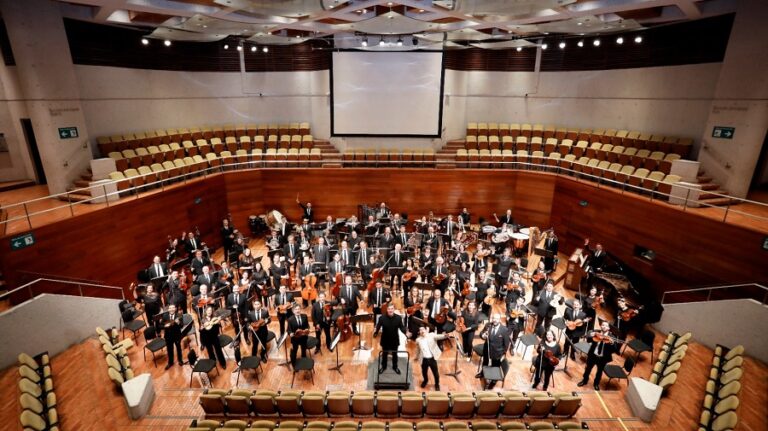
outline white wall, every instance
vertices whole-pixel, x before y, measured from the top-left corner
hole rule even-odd
[[[22,352],[32,355],[47,351],[53,356],[95,334],[95,328],[99,326],[106,328],[117,327],[119,323],[119,300],[51,294],[43,294],[16,306],[0,314],[0,337],[3,341],[3,348],[0,348],[0,369],[16,364],[18,354]]]
[[[325,140],[330,136],[329,91],[329,71],[246,73],[244,82],[239,72],[179,72],[76,65],[75,69],[80,89],[82,104],[89,130],[94,137],[147,130],[244,123],[309,122],[314,136]]]
[[[662,332],[668,332],[673,331],[679,333],[692,332],[694,340],[711,348],[718,344],[731,347],[741,344],[746,348],[746,354],[764,362],[768,362],[768,342],[765,336],[765,328],[768,328],[768,307],[756,301],[749,299],[727,300],[674,304],[665,304],[662,319],[654,325],[656,329]],[[713,318],[702,318],[702,316],[712,316]]]
[[[28,117],[26,110],[26,104],[23,102],[19,87],[16,66],[6,66],[0,61],[0,133],[4,134],[9,151],[8,156],[9,166],[0,163],[0,181],[8,181],[28,179],[35,179],[34,170],[21,125],[20,119]]]
[[[683,136],[698,139],[704,127],[720,69],[720,63],[709,64],[597,71],[551,72],[510,72],[446,71],[446,97],[444,124],[448,127],[444,139],[460,139],[464,134],[467,122],[539,123],[570,127],[628,129],[645,133]]]

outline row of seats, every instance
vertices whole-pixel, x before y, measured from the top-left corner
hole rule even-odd
[[[283,391],[279,392],[263,389],[253,391],[242,389],[225,390],[219,389],[208,389],[199,397],[199,402],[206,416],[266,416],[341,417],[345,416],[364,417],[376,416],[389,418],[404,417],[410,418],[437,417],[469,418],[473,417],[494,418],[500,415],[506,417],[545,417],[549,416],[572,417],[582,405],[582,399],[573,392],[531,392],[525,393],[514,391],[500,393],[488,391],[474,393],[468,392],[447,393],[437,392],[352,391]]]
[[[509,150],[489,149],[476,150],[458,149],[456,153],[456,160],[460,162],[477,160],[484,161],[506,161],[522,155],[530,155],[540,159],[546,157],[547,162],[556,165],[562,160],[577,160],[583,158],[590,160],[596,160],[600,163],[607,162],[608,165],[614,164],[620,166],[631,166],[636,169],[643,168],[650,170],[660,170],[667,174],[669,173],[673,162],[680,159],[679,155],[672,153],[666,154],[658,151],[652,153],[647,150],[634,151],[620,147],[618,151],[605,153],[599,152],[579,152],[569,153],[565,151],[540,150],[530,151],[526,149]]]
[[[25,353],[19,353],[18,358],[20,379],[18,383],[20,394],[19,400],[22,410],[20,420],[22,427],[26,430],[42,431],[47,430],[58,430],[59,418],[56,408],[57,400],[54,391],[51,366],[48,353],[44,352],[33,357]]]
[[[260,420],[249,422],[238,420],[229,420],[222,422],[207,419],[193,421],[187,431],[315,431],[458,431],[497,431],[520,430],[564,430],[573,431],[590,429],[585,422],[564,421],[559,423],[540,421],[529,423],[513,422],[509,421],[497,423],[486,421],[460,422],[445,422],[423,421],[419,422],[397,421],[390,422],[374,421],[357,422],[353,421],[337,421],[333,422],[315,421],[304,422],[294,421],[287,421],[275,422],[267,420]]]
[[[677,379],[677,373],[681,366],[682,360],[685,356],[688,348],[688,343],[692,336],[691,332],[681,335],[671,332],[667,337],[649,378],[649,381],[662,387],[665,392]]]
[[[118,182],[118,190],[123,190],[129,187],[137,187],[150,183],[176,177],[180,175],[197,172],[208,168],[237,163],[259,163],[263,161],[270,163],[274,162],[282,166],[306,166],[312,161],[322,160],[322,153],[319,148],[305,149],[278,149],[270,148],[264,152],[259,149],[255,149],[250,152],[240,149],[234,154],[225,149],[219,156],[215,153],[208,153],[205,157],[198,155],[179,158],[136,168],[120,169],[109,174],[110,179]]]
[[[134,133],[130,133],[97,138],[97,142],[100,152],[104,155],[114,151],[120,151],[130,148],[134,148],[156,146],[189,140],[193,141],[200,139],[211,140],[215,138],[222,140],[229,138],[239,138],[247,136],[253,139],[257,136],[267,139],[271,135],[281,136],[286,135],[310,135],[310,124],[306,122],[293,122],[280,124],[250,124],[228,125],[216,127],[199,127],[175,129],[160,129]]]
[[[287,150],[294,149],[302,149],[311,150],[315,144],[312,135],[284,135],[278,139],[277,135],[272,135],[265,141],[263,137],[257,136],[253,140],[248,136],[243,136],[238,139],[234,137],[226,137],[224,143],[218,138],[211,138],[210,143],[204,139],[199,139],[195,141],[185,140],[180,144],[176,142],[155,146],[132,148],[128,148],[121,151],[114,151],[107,154],[109,158],[114,159],[119,170],[124,170],[130,167],[136,168],[179,158],[199,155],[206,156],[211,153],[219,155],[225,152],[234,153],[241,149],[247,152],[254,150],[283,149]]]
[[[548,139],[553,138],[559,141],[567,139],[573,141],[599,142],[603,144],[621,145],[627,147],[634,147],[640,149],[647,149],[651,151],[660,150],[666,152],[673,152],[685,157],[689,152],[693,143],[692,139],[658,135],[645,134],[635,131],[608,129],[583,129],[558,127],[551,125],[545,126],[538,124],[533,125],[512,123],[476,123],[472,122],[467,124],[466,137],[496,137],[503,138],[508,136],[515,140],[520,136],[530,139],[535,138]]]
[[[419,150],[405,149],[401,151],[378,151],[375,149],[361,149],[343,153],[342,160],[350,166],[375,166],[379,163],[394,162],[407,163],[403,166],[408,168],[408,163],[433,163],[436,159],[436,154],[434,150]]]
[[[723,431],[735,429],[738,420],[736,410],[740,403],[738,395],[741,388],[740,380],[743,374],[743,356],[744,350],[743,346],[739,345],[729,349],[723,346],[717,345],[711,366],[709,379],[706,386],[706,392],[700,417],[699,431]]]
[[[107,372],[110,379],[120,391],[124,382],[134,378],[134,374],[129,357],[122,353],[134,345],[132,339],[125,339],[120,341],[118,336],[119,332],[115,327],[108,332],[97,326],[96,331],[105,354],[105,360],[107,367]]]

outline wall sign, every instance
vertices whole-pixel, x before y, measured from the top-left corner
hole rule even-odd
[[[63,128],[58,128],[59,138],[62,139],[67,139],[78,138],[79,136],[78,132],[77,127],[65,127]]]
[[[19,250],[30,246],[34,244],[35,240],[33,235],[31,232],[26,234],[15,237],[11,239],[11,250]]]
[[[716,138],[727,139],[732,139],[735,132],[735,128],[731,127],[715,126],[712,133],[712,137]]]

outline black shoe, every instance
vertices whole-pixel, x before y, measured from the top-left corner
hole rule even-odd
[[[583,380],[577,383],[578,388],[579,387],[585,386],[588,383],[587,380]]]
[[[540,382],[534,382],[536,383],[532,384],[531,389],[537,389],[537,387],[539,383]]]
[[[387,369],[382,367],[381,367],[378,369],[378,373],[381,374]]]
[[[394,372],[399,375],[401,374],[400,370],[398,368],[394,368]]]
[[[475,378],[481,378],[483,377],[483,373],[481,371],[479,374],[478,372],[475,376]]]
[[[421,388],[425,388],[427,385],[427,381],[422,381],[421,386],[420,384]]]
[[[440,387],[439,384],[436,384],[435,386],[435,390],[438,391],[440,391]]]
[[[184,364],[184,362],[180,362],[182,361],[178,362],[178,364],[179,366],[183,366]]]
[[[594,386],[594,390],[596,391],[600,391],[600,389],[599,385],[595,384]]]
[[[173,364],[172,363],[168,363],[165,367],[165,370],[167,370],[171,368]]]

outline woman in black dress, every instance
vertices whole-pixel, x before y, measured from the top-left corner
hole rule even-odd
[[[226,369],[226,359],[219,341],[218,336],[220,334],[221,330],[219,319],[213,316],[214,308],[209,306],[205,310],[203,318],[200,325],[200,338],[202,346],[205,347],[209,359],[217,360],[223,369]]]
[[[542,371],[544,376],[544,381],[543,390],[547,390],[553,372],[562,354],[560,346],[556,340],[554,332],[550,330],[546,334],[544,342],[538,348],[538,354],[533,360],[533,365],[535,369],[533,386],[531,388],[536,389],[541,379]]]

